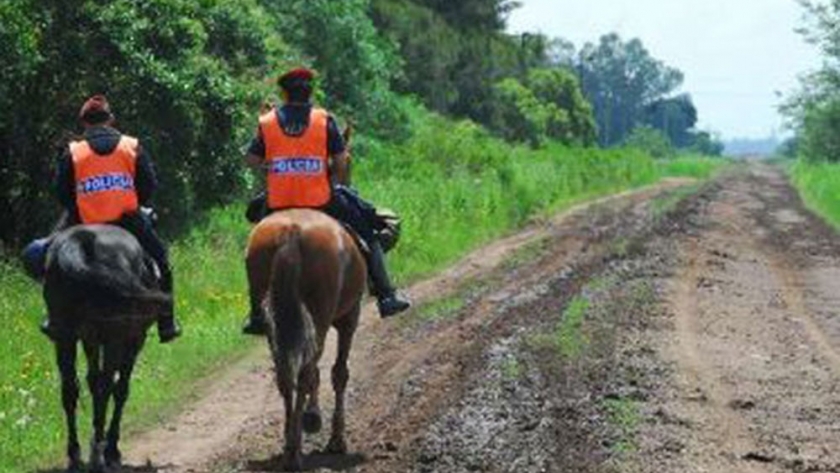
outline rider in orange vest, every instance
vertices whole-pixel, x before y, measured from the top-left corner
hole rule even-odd
[[[148,155],[135,138],[122,134],[113,127],[114,117],[105,96],[95,95],[86,101],[80,111],[79,118],[85,129],[83,138],[69,144],[58,164],[57,179],[57,194],[66,211],[65,221],[59,227],[65,227],[75,224],[113,224],[123,227],[134,235],[149,256],[154,259],[161,273],[161,290],[171,295],[173,283],[166,247],[154,231],[150,217],[141,212],[141,205],[145,207],[157,183],[154,168]],[[158,318],[158,331],[160,342],[166,343],[178,337],[182,331],[174,318],[174,310],[170,309]],[[42,324],[42,331],[50,337],[55,338],[49,319]]]
[[[411,304],[399,295],[391,283],[386,270],[384,253],[374,230],[375,208],[361,198],[343,182],[339,182],[339,176],[347,176],[349,162],[344,140],[332,116],[324,110],[313,106],[310,101],[314,74],[308,69],[295,69],[279,77],[278,84],[282,90],[284,101],[282,107],[269,109],[260,118],[256,137],[252,141],[246,158],[250,167],[266,171],[267,195],[254,200],[249,207],[249,220],[257,221],[270,211],[291,208],[316,208],[347,224],[363,239],[370,249],[366,261],[381,317],[388,317],[408,309]],[[259,309],[260,301],[252,301],[252,308],[243,332],[250,334],[263,334],[266,326]]]

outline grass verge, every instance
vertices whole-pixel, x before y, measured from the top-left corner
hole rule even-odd
[[[835,228],[840,229],[840,164],[818,163],[813,164],[800,161],[790,167],[790,174],[794,183],[807,207],[821,216]]]

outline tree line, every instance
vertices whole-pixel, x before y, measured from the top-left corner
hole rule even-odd
[[[259,106],[276,91],[271,79],[284,69],[304,63],[320,72],[318,101],[376,139],[400,143],[412,134],[407,117],[419,108],[477,122],[503,138],[537,147],[554,140],[570,146],[623,145],[635,134],[646,133],[677,147],[698,147],[714,151],[714,138],[695,130],[697,112],[689,95],[676,95],[683,75],[650,56],[639,40],[624,41],[614,34],[577,49],[566,41],[537,34],[507,34],[505,20],[518,3],[506,0],[206,0],[199,2],[188,0],[16,0],[0,3],[0,153],[0,243],[14,249],[29,238],[47,231],[58,210],[52,195],[52,172],[58,150],[78,131],[76,113],[85,96],[103,92],[112,101],[119,127],[140,137],[159,168],[162,185],[155,202],[171,231],[187,224],[204,210],[240,197],[253,185],[241,162],[241,150],[254,130]]]
[[[818,48],[823,59],[821,68],[806,75],[801,79],[798,91],[790,95],[780,107],[795,135],[782,145],[780,152],[788,157],[798,157],[809,162],[840,162],[840,3],[834,1],[828,2],[805,0],[798,0],[805,12],[805,23],[799,31],[807,41]]]

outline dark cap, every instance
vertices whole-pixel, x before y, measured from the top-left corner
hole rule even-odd
[[[100,94],[97,94],[87,99],[81,108],[79,114],[79,119],[83,122],[89,124],[96,124],[105,122],[113,117],[111,111],[110,106],[105,96]]]
[[[277,83],[282,88],[287,90],[302,85],[307,85],[315,76],[314,71],[302,67],[293,69],[285,73],[278,78]]]

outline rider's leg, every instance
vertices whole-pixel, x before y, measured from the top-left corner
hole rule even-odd
[[[266,324],[259,297],[251,293],[251,308],[242,329],[243,333],[249,335],[266,335]],[[267,194],[263,191],[249,202],[246,212],[246,217],[248,221],[255,224],[260,222],[269,212],[267,205]]]
[[[246,210],[246,219],[251,223],[255,224],[262,220],[269,212],[267,205],[267,193],[262,192],[252,199],[249,203]]]
[[[59,217],[50,235],[44,238],[36,240],[26,247],[22,256],[28,274],[39,282],[42,282],[46,259],[46,253],[56,234],[70,227],[79,223],[78,218],[75,214],[65,210]],[[57,336],[48,315],[44,317],[40,327],[41,332],[52,340],[57,340]]]
[[[260,302],[257,298],[252,295],[251,308],[242,329],[242,333],[250,335],[264,335],[266,332],[266,325]],[[269,212],[267,205],[267,195],[263,191],[249,202],[246,212],[246,217],[249,222],[255,224],[260,222]]]
[[[133,234],[145,251],[156,263],[161,273],[160,284],[160,289],[171,296],[173,292],[173,278],[166,248],[154,230],[148,219],[138,213],[125,216],[117,223]],[[158,334],[161,343],[166,343],[173,340],[181,335],[181,328],[175,319],[174,310],[174,300],[158,318]]]
[[[377,298],[377,306],[382,317],[389,317],[410,308],[410,302],[399,295],[391,282],[387,272],[385,256],[380,243],[373,230],[375,212],[372,205],[363,200],[349,189],[339,187],[335,189],[333,199],[324,210],[330,215],[351,226],[367,244],[370,250],[367,259],[368,270],[374,293]]]

